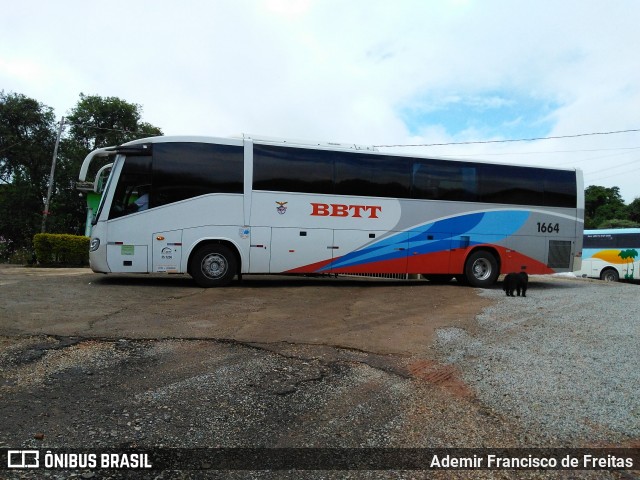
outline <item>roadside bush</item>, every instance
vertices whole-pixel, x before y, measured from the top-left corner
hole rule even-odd
[[[38,264],[49,266],[81,266],[88,265],[89,257],[89,249],[90,239],[89,237],[66,234],[53,234],[39,233],[34,236],[33,242]]]
[[[21,265],[31,265],[35,263],[35,255],[32,249],[25,248],[20,249],[16,250],[7,255],[3,256],[0,260],[3,263]]]

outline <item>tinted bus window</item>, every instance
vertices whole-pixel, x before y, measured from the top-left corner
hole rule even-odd
[[[420,160],[416,159],[413,168],[412,197],[420,199],[465,201],[477,201],[477,178],[476,167],[465,163],[454,163],[432,160]]]
[[[254,157],[253,188],[259,190],[285,191],[292,192],[321,193],[329,194],[333,193],[333,156],[337,152],[255,144],[253,148]]]
[[[583,248],[614,248],[616,245],[616,241],[614,236],[610,234],[588,234],[584,236],[583,243]]]
[[[374,155],[340,152],[335,158],[335,194],[363,196],[408,198],[410,190],[410,159],[392,156]]]
[[[571,207],[575,208],[577,203],[577,194],[576,171],[560,171],[546,171],[544,181],[545,197],[545,201],[544,205],[548,206],[567,207]]]
[[[178,143],[155,143],[153,147],[153,188],[150,207],[158,206],[210,193],[243,193],[243,170],[244,160],[243,147],[237,146],[190,142]]]
[[[640,248],[640,233],[624,233],[622,234],[618,234],[614,237],[616,237],[616,246],[619,248]]]
[[[493,165],[485,164],[480,166],[480,201],[494,203],[529,205],[544,205],[544,178],[542,170],[531,168],[515,167],[503,165]]]
[[[384,197],[478,202],[566,207],[575,207],[577,202],[576,179],[575,171],[551,171],[538,168],[426,159],[342,151],[321,150],[265,145],[254,145],[254,170],[253,189],[262,190]]]
[[[583,248],[606,249],[639,248],[640,248],[640,233],[614,233],[616,234],[604,233],[601,234],[595,233],[584,234]]]

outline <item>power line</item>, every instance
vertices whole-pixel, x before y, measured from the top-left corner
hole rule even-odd
[[[139,131],[134,131],[119,129],[112,128],[100,127],[93,125],[76,123],[72,123],[65,119],[63,126],[73,126],[89,128],[100,130],[110,131],[123,133],[137,135],[143,135],[141,134],[149,135],[149,132]],[[16,146],[23,144],[27,144],[32,141],[28,138],[12,144],[4,148],[0,149],[0,154],[5,152]]]
[[[406,144],[384,145],[374,145],[374,147],[388,148],[393,147],[422,147],[443,146],[460,145],[483,144],[502,143],[525,142],[556,139],[574,138],[590,136],[619,134],[623,133],[640,132],[640,129],[630,129],[626,130],[622,130],[605,132],[596,132],[567,135],[558,136],[538,137],[522,139],[510,139],[496,140],[476,141],[456,142],[421,144]]]
[[[539,155],[544,155],[548,154],[561,153],[589,152],[612,151],[617,151],[622,150],[624,151],[605,155],[601,155],[584,159],[576,159],[559,163],[551,159],[545,159],[541,160],[541,164],[544,165],[553,162],[553,166],[559,167],[569,165],[583,164],[592,161],[618,156],[627,155],[634,152],[630,152],[630,150],[638,150],[640,147],[624,147],[620,148],[601,149],[583,150],[577,150],[538,152],[525,152],[525,154],[535,153]],[[481,153],[479,154],[451,155],[445,155],[441,158],[459,159],[461,157],[481,157],[481,158],[494,155],[507,155],[512,156],[519,155],[519,153]]]
[[[448,156],[457,158],[460,157],[474,157],[497,156],[531,155],[565,153],[573,153],[596,152],[604,151],[625,150],[638,150],[640,147],[618,147],[614,148],[585,149],[565,150],[536,151],[526,152],[511,152],[489,153],[458,154],[446,155]],[[593,158],[599,158],[598,156]]]
[[[603,172],[607,172],[613,169],[622,167],[637,163],[640,161],[636,159],[634,159],[634,160],[616,165],[614,166],[609,166],[605,168],[589,172],[585,172],[585,174],[593,174]]]
[[[133,131],[120,129],[103,127],[99,127],[94,125],[77,123],[72,123],[65,120],[65,125],[80,127],[91,128],[99,130],[111,131],[124,133],[137,135],[138,134],[149,134],[149,132],[139,131]]]
[[[603,176],[597,176],[595,180],[591,180],[589,183],[599,182],[599,181],[610,178],[617,177],[638,171],[640,171],[640,167],[622,172],[607,175]],[[586,172],[585,172],[585,177],[592,175]]]

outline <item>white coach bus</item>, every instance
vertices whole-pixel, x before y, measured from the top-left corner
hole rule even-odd
[[[96,158],[113,165],[93,221],[89,262],[96,273],[152,272],[189,273],[200,287],[225,286],[237,275],[257,273],[397,273],[422,274],[435,281],[457,279],[479,287],[492,285],[500,274],[518,270],[538,275],[580,269],[584,206],[582,172],[575,169],[553,169],[438,159],[381,153],[372,148],[334,144],[308,144],[248,137],[240,138],[171,137],[146,138],[91,152],[84,161],[78,180],[86,185],[90,170],[97,171]]]
[[[586,277],[598,278],[605,281],[634,280],[640,280],[640,228],[624,228],[618,229],[584,230],[582,268],[577,274]]]

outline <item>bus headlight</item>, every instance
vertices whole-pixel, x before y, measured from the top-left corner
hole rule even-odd
[[[89,251],[91,252],[95,251],[99,248],[100,244],[100,239],[98,238],[93,238],[90,243],[90,247]]]

